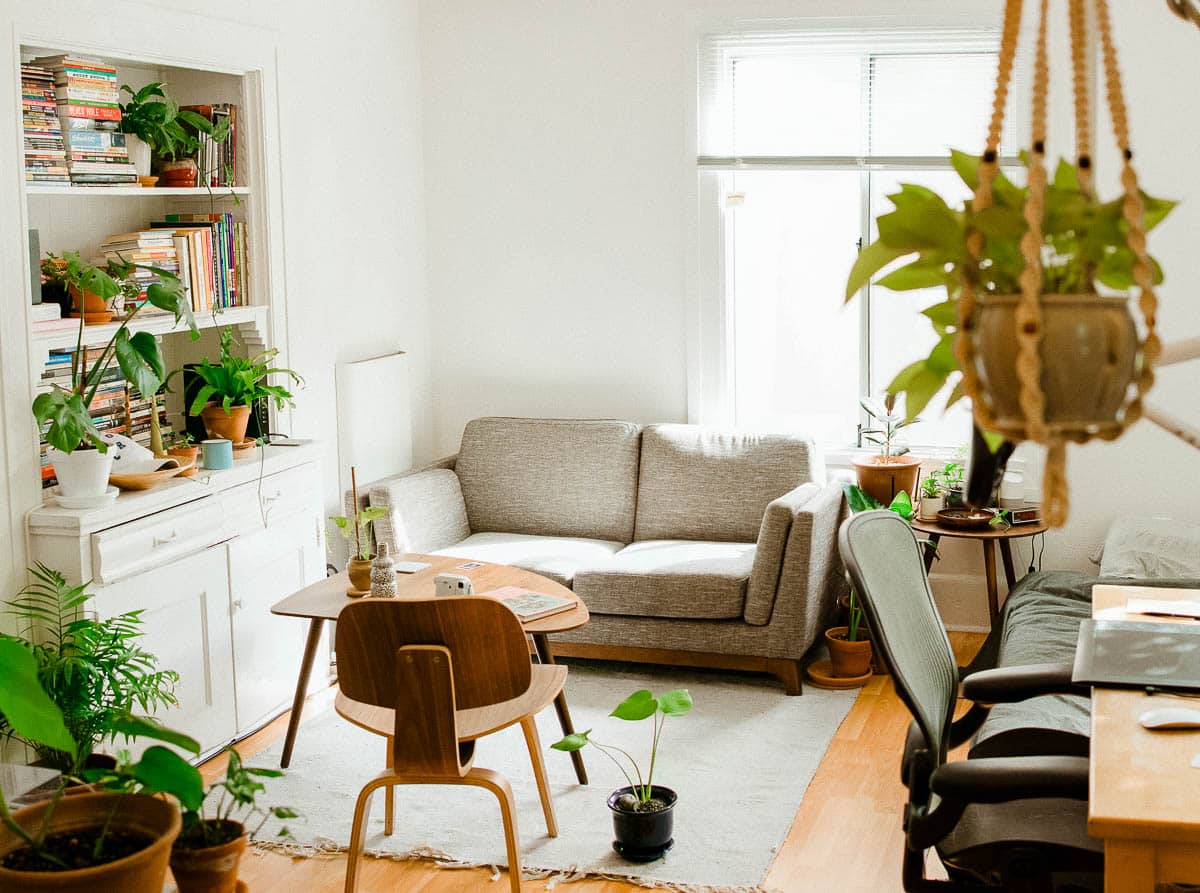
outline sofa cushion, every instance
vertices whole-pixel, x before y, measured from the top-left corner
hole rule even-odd
[[[602,563],[582,569],[575,575],[574,590],[585,601],[591,613],[664,618],[719,619],[742,618],[747,589],[755,553],[755,543],[708,542],[685,540],[657,540],[633,543]]]
[[[653,425],[643,430],[634,540],[685,539],[744,543],[756,540],[767,505],[805,482],[824,483],[824,469],[813,441],[794,436],[721,431],[688,425]]]
[[[639,425],[620,421],[495,418],[479,418],[466,424],[455,470],[461,483],[472,532],[509,532],[540,536],[593,537],[601,540],[630,542],[633,533],[640,434]]]
[[[395,478],[371,487],[369,494],[370,505],[389,508],[389,515],[374,521],[374,531],[379,541],[388,542],[393,553],[410,552],[425,553],[470,536],[470,532],[459,482],[454,472],[444,468],[434,468]]]
[[[460,542],[432,553],[497,564],[509,565],[540,574],[570,588],[577,570],[584,565],[593,566],[604,561],[623,548],[623,543],[584,538],[546,537],[510,533],[489,532],[470,535]]]

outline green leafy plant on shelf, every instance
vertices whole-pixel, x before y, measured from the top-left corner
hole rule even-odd
[[[230,118],[224,118],[215,124],[195,112],[180,108],[177,102],[167,94],[163,82],[152,82],[135,91],[127,85],[121,86],[121,92],[130,94],[128,101],[120,105],[121,115],[120,131],[138,136],[160,157],[174,160],[195,154],[199,147],[199,139],[183,125],[187,125],[221,143],[229,137]]]
[[[192,369],[203,384],[190,405],[189,415],[198,416],[210,402],[214,402],[230,415],[232,406],[249,406],[261,398],[273,400],[278,408],[294,404],[292,393],[281,385],[268,383],[267,378],[272,375],[284,375],[297,384],[303,384],[303,379],[292,369],[271,366],[270,362],[277,356],[278,350],[273,348],[248,357],[237,356],[232,350],[234,340],[233,329],[225,326],[220,335],[220,356],[217,364],[212,363],[206,358]],[[171,377],[181,371],[176,370]]]
[[[851,300],[879,273],[900,259],[906,261],[874,281],[880,286],[896,291],[943,287],[947,298],[922,310],[935,332],[936,341],[928,356],[903,368],[886,388],[890,394],[905,394],[907,417],[913,418],[953,380],[947,407],[963,397],[953,345],[958,323],[958,301],[968,256],[968,233],[978,230],[985,238],[979,262],[977,287],[982,294],[1019,294],[1019,278],[1025,265],[1019,244],[1028,227],[1023,214],[1028,192],[999,171],[993,184],[993,206],[976,214],[968,202],[953,207],[930,188],[902,183],[898,192],[888,196],[895,209],[876,218],[879,237],[859,253],[846,284],[846,301]],[[1126,243],[1127,225],[1123,216],[1123,198],[1103,203],[1082,188],[1075,167],[1060,159],[1052,180],[1047,184],[1043,230],[1041,291],[1045,294],[1094,293],[1101,287],[1124,292],[1133,286],[1134,255]],[[973,194],[978,181],[980,157],[954,150],[950,163]],[[1158,225],[1177,203],[1143,194],[1146,231]],[[1151,258],[1155,283],[1162,281],[1161,267]]]
[[[686,688],[665,692],[656,698],[649,690],[639,690],[620,703],[609,715],[628,722],[652,720],[650,756],[647,771],[643,774],[640,764],[625,750],[614,745],[604,744],[591,737],[592,730],[569,734],[552,745],[553,749],[565,752],[575,752],[590,744],[611,760],[620,770],[632,789],[633,803],[617,803],[627,811],[637,811],[652,801],[653,781],[661,735],[667,718],[686,715],[693,707],[692,697]]]
[[[329,520],[347,542],[354,541],[354,553],[351,557],[364,561],[370,560],[372,556],[373,530],[372,523],[388,514],[388,508],[381,506],[369,506],[358,510],[353,518],[345,516],[331,516]]]
[[[104,453],[108,448],[92,421],[89,409],[106,371],[115,359],[126,379],[144,395],[155,395],[165,380],[164,360],[154,334],[130,329],[144,303],[132,309],[109,338],[97,360],[89,368],[85,348],[85,320],[81,317],[71,367],[70,388],[54,387],[33,399],[32,411],[40,427],[45,428],[44,439],[52,446],[66,454],[90,445]],[[158,279],[146,287],[146,303],[173,314],[176,323],[185,322],[194,341],[199,336],[188,295],[181,281],[170,272],[153,266],[111,259],[104,270],[83,261],[77,252],[69,251],[56,259],[57,275],[70,291],[89,292],[107,301],[119,294],[132,282],[136,269],[151,271]]]
[[[0,735],[25,741],[47,766],[76,777],[82,772],[89,756],[103,743],[116,741],[119,723],[134,710],[150,713],[177,703],[174,690],[179,678],[176,672],[159,668],[157,657],[138,645],[143,634],[140,610],[100,620],[86,614],[87,585],[70,586],[59,572],[39,563],[30,570],[32,581],[7,606],[19,625],[19,636],[6,638],[23,646],[35,660],[39,685],[59,709],[75,746],[69,751],[22,738],[7,714],[0,713]]]

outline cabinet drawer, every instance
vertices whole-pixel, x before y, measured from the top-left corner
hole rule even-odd
[[[98,583],[110,583],[204,549],[228,538],[223,521],[222,507],[217,499],[205,498],[191,503],[93,534],[91,540],[94,580]]]
[[[320,512],[319,482],[313,466],[305,465],[267,476],[261,480],[242,484],[220,494],[227,533],[230,537],[243,535],[303,512]]]

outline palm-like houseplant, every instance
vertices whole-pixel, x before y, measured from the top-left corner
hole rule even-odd
[[[33,413],[53,451],[52,460],[63,494],[73,496],[96,496],[104,493],[112,460],[107,453],[107,445],[93,423],[89,409],[106,371],[115,359],[126,379],[145,396],[155,395],[165,381],[164,362],[155,336],[145,331],[131,331],[131,324],[145,304],[136,306],[118,326],[89,368],[84,336],[86,321],[82,316],[71,365],[70,389],[55,385],[50,391],[39,394],[32,403]],[[61,276],[68,288],[81,294],[92,293],[106,301],[121,293],[137,269],[151,271],[158,279],[146,287],[146,303],[174,314],[175,322],[185,321],[194,340],[199,337],[188,296],[181,281],[170,272],[153,266],[110,260],[104,270],[82,261],[77,252],[64,252]]]

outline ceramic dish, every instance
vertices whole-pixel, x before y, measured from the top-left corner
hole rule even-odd
[[[937,520],[940,525],[950,529],[973,530],[986,529],[995,516],[994,511],[988,509],[980,510],[974,510],[966,508],[941,509],[937,514]]]
[[[190,460],[183,460],[178,467],[164,469],[159,471],[121,474],[111,473],[109,479],[110,483],[124,490],[147,490],[183,473],[194,466],[194,462]]]
[[[96,496],[66,496],[61,494],[57,486],[50,495],[60,507],[71,509],[88,509],[102,507],[113,503],[119,494],[118,487],[109,485],[104,493]]]

